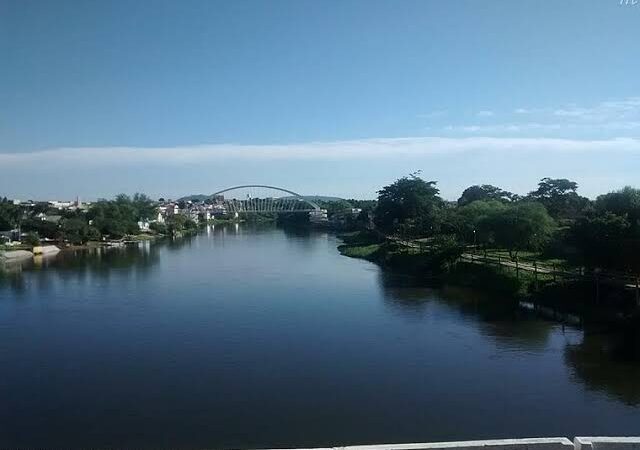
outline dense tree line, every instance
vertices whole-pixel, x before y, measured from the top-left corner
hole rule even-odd
[[[629,187],[599,196],[594,202],[579,195],[577,183],[566,179],[543,178],[536,189],[523,197],[491,185],[476,185],[465,189],[456,203],[447,202],[441,198],[435,181],[425,181],[415,173],[396,181],[380,190],[374,214],[376,227],[385,234],[414,238],[433,238],[447,236],[462,244],[506,249],[514,259],[520,251],[544,251],[587,267],[632,271],[637,272],[640,268],[640,190]]]
[[[137,222],[154,218],[157,214],[157,204],[144,194],[136,194],[132,197],[120,193],[114,200],[101,199],[91,205],[87,211],[78,209],[60,210],[44,205],[37,205],[27,208],[16,205],[5,199],[0,200],[0,231],[15,229],[19,228],[26,235],[25,240],[32,245],[44,238],[62,242],[64,241],[76,244],[99,240],[103,238],[118,239],[128,235],[133,235],[141,233]],[[176,224],[174,228],[179,228],[185,224]]]

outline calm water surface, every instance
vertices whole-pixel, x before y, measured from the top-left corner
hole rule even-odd
[[[288,233],[278,229],[216,228],[191,239],[97,252],[66,253],[22,267],[10,267],[0,278],[0,446],[63,447],[222,447],[311,446],[357,443],[406,442],[502,437],[640,434],[640,372],[636,364],[609,357],[610,344],[596,336],[537,317],[506,301],[454,289],[431,290],[382,273],[374,264],[339,256],[334,237],[321,233]]]

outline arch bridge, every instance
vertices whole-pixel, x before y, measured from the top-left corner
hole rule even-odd
[[[300,213],[321,214],[321,207],[316,203],[293,191],[275,186],[263,185],[254,184],[256,185],[241,185],[228,188],[218,191],[211,195],[211,200],[216,204],[223,207],[232,214],[249,213]]]

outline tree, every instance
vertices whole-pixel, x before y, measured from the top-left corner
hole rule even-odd
[[[464,190],[457,202],[459,206],[464,206],[478,200],[483,201],[491,200],[507,202],[513,200],[516,196],[512,193],[491,185],[485,184],[483,185],[477,185],[471,186]]]
[[[159,234],[167,234],[167,227],[164,223],[156,222],[152,222],[149,227],[151,231],[152,231]]]
[[[123,237],[128,234],[135,234],[139,232],[139,228],[137,224],[138,218],[137,210],[133,205],[131,199],[127,196],[121,193],[114,201],[100,200],[92,205],[87,215],[88,219],[92,221],[93,225],[102,234],[117,238]]]
[[[315,202],[323,209],[326,209],[329,216],[349,210],[350,210],[355,206],[349,201],[341,199],[337,199],[335,200],[324,201],[320,200]]]
[[[27,234],[23,237],[23,241],[28,245],[33,247],[34,246],[39,246],[40,244],[40,240],[38,234],[33,232]]]
[[[589,203],[588,199],[577,194],[578,185],[576,182],[566,179],[552,179],[547,177],[541,179],[538,185],[538,189],[529,193],[528,197],[532,200],[540,203],[546,207],[550,215],[557,219],[576,218],[579,214]]]
[[[588,267],[611,268],[624,268],[634,266],[638,266],[636,254],[638,250],[632,251],[633,247],[629,241],[631,226],[626,215],[617,215],[609,211],[602,212],[592,211],[577,220],[570,229],[569,238],[571,243],[575,245],[581,260],[580,262]]]
[[[84,219],[77,217],[73,218],[64,219],[61,227],[64,238],[68,241],[73,244],[82,244],[86,242],[89,238],[89,227],[87,223]]]
[[[16,228],[20,223],[22,215],[22,209],[17,205],[15,205],[5,197],[5,198],[0,199],[0,231],[7,231]]]
[[[179,214],[169,216],[166,220],[166,231],[174,235],[183,231],[194,230],[198,228],[197,223],[183,215]]]
[[[540,250],[549,240],[555,228],[555,223],[548,213],[543,205],[533,202],[522,202],[508,207],[491,215],[484,220],[482,226],[491,230],[492,239],[495,244],[508,250],[511,257],[515,258],[520,250]]]
[[[625,187],[621,190],[602,195],[598,197],[593,208],[582,217],[577,220],[570,230],[569,237],[570,243],[574,245],[581,259],[581,263],[591,267],[605,268],[638,272],[640,268],[640,221],[640,190],[629,187]]]
[[[32,217],[25,220],[22,224],[22,230],[31,232],[35,233],[42,238],[52,239],[56,239],[60,238],[60,229],[57,223],[45,220],[42,220],[36,217]]]
[[[488,243],[492,238],[492,232],[489,219],[509,208],[509,205],[496,200],[483,201],[477,200],[469,204],[455,209],[454,211],[455,231],[459,238],[464,242],[477,244]]]
[[[620,190],[602,195],[597,198],[595,204],[596,210],[600,212],[609,212],[621,216],[626,216],[632,232],[635,233],[640,232],[640,189],[635,189],[628,186]]]
[[[388,233],[401,231],[412,235],[429,234],[436,233],[439,225],[439,211],[443,204],[435,181],[426,181],[413,174],[409,176],[401,178],[390,185],[386,186],[378,192],[378,200],[375,212],[375,223],[382,231]]]
[[[133,195],[132,204],[136,210],[137,218],[140,221],[148,220],[154,218],[157,214],[157,208],[155,202],[150,198],[144,194],[137,193]]]

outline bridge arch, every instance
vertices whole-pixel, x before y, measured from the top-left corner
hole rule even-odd
[[[224,202],[226,207],[233,212],[320,212],[321,208],[318,204],[291,190],[275,186],[258,184],[249,184],[230,187],[211,194],[211,198],[231,192],[235,192],[245,194],[239,198],[228,198],[225,195]],[[283,196],[264,195],[271,192],[288,194]]]

